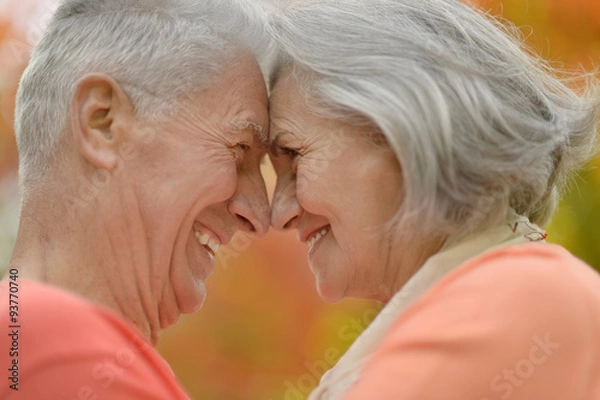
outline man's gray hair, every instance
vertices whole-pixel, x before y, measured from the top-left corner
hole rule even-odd
[[[68,127],[69,106],[74,87],[78,80],[88,73],[104,73],[114,79],[127,93],[137,113],[147,118],[163,116],[176,105],[208,86],[212,77],[231,59],[245,50],[258,57],[266,47],[263,13],[246,0],[65,0],[57,10],[40,42],[33,51],[30,62],[21,80],[17,98],[15,128],[20,160],[20,181],[24,190],[48,174],[51,163],[59,156],[61,144]]]
[[[402,205],[398,215],[401,221],[411,221],[421,227],[424,234],[436,232],[458,235],[471,233],[502,220],[510,207],[537,224],[547,224],[569,173],[587,161],[594,151],[600,105],[597,81],[592,74],[562,76],[582,85],[579,94],[568,88],[566,79],[559,79],[556,71],[527,48],[517,29],[456,0],[318,0],[292,5],[272,15],[269,28],[280,50],[280,61],[271,78],[271,87],[284,69],[290,68],[316,113],[354,123],[368,123],[384,135],[400,162],[403,178]]]

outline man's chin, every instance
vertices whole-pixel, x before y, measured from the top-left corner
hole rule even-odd
[[[180,312],[184,314],[194,313],[199,310],[202,306],[205,300],[206,296],[206,288],[203,280],[194,280],[193,285],[184,292],[177,296],[178,303]]]
[[[186,282],[186,284],[172,287],[174,295],[173,301],[163,305],[161,309],[160,316],[161,329],[165,329],[177,322],[181,314],[187,314],[197,312],[202,306],[206,296],[206,289],[203,281],[193,279],[195,280]]]

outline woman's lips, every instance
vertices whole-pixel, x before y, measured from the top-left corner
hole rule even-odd
[[[329,232],[331,228],[330,225],[328,225],[312,233],[307,237],[306,241],[309,247],[310,248],[311,248],[322,238]]]
[[[330,228],[331,227],[327,226],[319,231],[315,234],[308,238],[307,242],[308,246],[312,248],[317,242],[329,232]]]
[[[322,225],[321,227],[317,228],[301,229],[300,227],[298,230],[298,240],[305,243],[314,236],[321,232],[324,229],[330,229],[330,225],[328,224],[326,225]]]

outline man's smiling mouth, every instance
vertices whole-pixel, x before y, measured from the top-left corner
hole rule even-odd
[[[209,253],[214,257],[215,257],[218,252],[220,245],[220,241],[215,237],[213,237],[207,233],[202,234],[195,229],[194,234],[199,243],[206,248]]]

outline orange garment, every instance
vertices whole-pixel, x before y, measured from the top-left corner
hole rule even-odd
[[[189,396],[181,389],[168,365],[151,345],[127,322],[111,312],[55,287],[17,278],[15,283],[8,274],[0,284],[0,379],[0,400],[189,400]],[[9,313],[16,310],[14,301],[18,301],[18,315]],[[18,391],[11,388],[18,376]],[[12,309],[10,299],[11,289],[13,296]],[[15,359],[18,371],[15,375]]]
[[[600,278],[597,272],[559,246],[543,243],[531,243],[516,246],[504,247],[484,253],[448,274],[398,317],[365,365],[358,379],[344,395],[344,400],[600,400]]]

